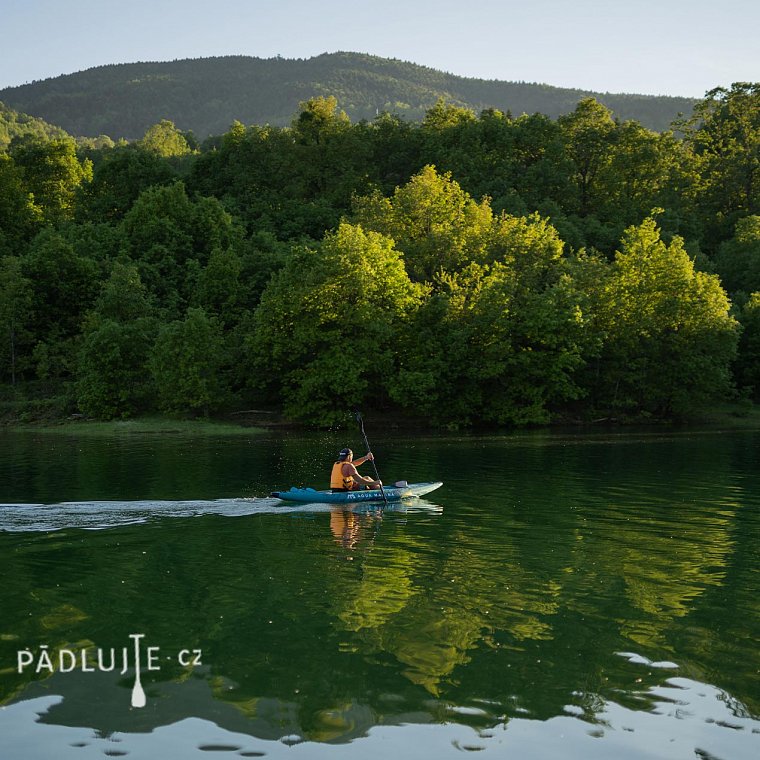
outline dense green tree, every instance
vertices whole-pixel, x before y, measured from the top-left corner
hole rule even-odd
[[[68,222],[58,227],[57,231],[66,242],[71,245],[76,255],[81,258],[91,260],[97,264],[101,279],[105,278],[110,270],[110,263],[121,255],[125,242],[124,236],[119,226],[108,222]]]
[[[158,333],[159,324],[154,315],[149,296],[134,264],[117,260],[103,286],[91,312],[86,317],[78,363],[76,392],[79,407],[84,414],[103,419],[118,417],[129,417],[149,409],[153,395],[152,378],[148,369],[148,360]]]
[[[68,137],[67,133],[59,127],[51,125],[41,119],[13,110],[0,101],[0,151],[6,150],[13,139],[32,139],[40,141],[57,138],[64,138]]]
[[[142,281],[171,317],[178,316],[190,301],[200,272],[207,263],[213,250],[225,250],[240,243],[240,233],[230,215],[216,199],[199,197],[192,199],[188,196],[183,183],[177,182],[170,186],[150,188],[143,192],[122,221],[121,230],[125,238],[124,251],[138,266]]]
[[[297,236],[310,227],[315,215],[319,217],[319,209],[308,204],[305,199],[294,201],[292,195],[293,173],[300,171],[295,161],[290,157],[294,149],[293,139],[286,130],[267,127],[253,127],[246,129],[240,122],[235,122],[228,133],[223,136],[219,147],[205,153],[195,162],[188,181],[190,191],[206,196],[213,196],[222,200],[226,207],[242,219],[251,233],[267,231],[282,239]],[[317,226],[329,225],[336,216],[331,212],[330,218],[319,221]]]
[[[141,280],[137,267],[132,263],[122,259],[114,261],[109,277],[103,284],[99,294],[94,304],[93,311],[88,317],[87,327],[90,327],[101,319],[107,319],[122,323],[133,321],[142,317],[151,316],[155,313],[155,306],[150,295]]]
[[[760,291],[760,216],[754,215],[740,219],[737,223],[734,237],[721,244],[717,254],[714,259],[715,270],[720,276],[725,288],[732,294],[742,291],[748,293]]]
[[[599,166],[595,177],[597,194],[595,205],[599,217],[625,227],[638,222],[649,214],[652,208],[663,206],[667,203],[677,211],[677,199],[671,191],[681,154],[680,145],[671,133],[656,133],[646,129],[636,122],[628,121],[615,127],[607,160]]]
[[[574,171],[571,157],[566,154],[562,130],[558,123],[541,114],[522,115],[514,120],[508,120],[511,146],[499,160],[502,164],[506,159],[510,164],[499,191],[487,187],[480,191],[492,196],[494,209],[518,215],[537,210],[542,203],[557,203],[567,214],[577,209],[577,188],[574,182]],[[522,208],[517,199],[524,203]],[[484,129],[488,126],[484,120]]]
[[[321,238],[325,230],[336,225],[342,212],[347,211],[353,194],[367,189],[365,180],[369,147],[363,127],[353,127],[344,111],[338,109],[336,97],[315,97],[301,104],[301,111],[293,122],[291,131],[292,149],[288,151],[286,169],[291,181],[285,183],[283,189],[287,198],[307,203],[315,217],[313,221],[305,216],[302,231],[316,238]],[[293,229],[288,235],[295,238],[301,230]],[[293,205],[293,213],[297,214],[297,206]]]
[[[608,279],[602,282],[596,307],[598,320],[606,334],[600,357],[598,383],[593,389],[593,402],[600,407],[659,415],[684,414],[696,406],[727,395],[731,391],[730,364],[735,355],[738,335],[737,322],[729,313],[729,302],[716,276],[697,271],[680,238],[676,236],[668,246],[661,240],[660,231],[651,217],[626,231]]]
[[[232,210],[246,219],[250,231],[269,230],[282,239],[321,238],[326,230],[334,227],[349,208],[352,194],[368,190],[369,160],[372,150],[369,128],[364,125],[352,126],[345,113],[338,109],[336,99],[317,97],[302,103],[299,115],[294,119],[290,128],[254,127],[247,129],[237,122],[224,137],[220,148],[207,153],[197,162],[189,181],[190,187],[204,194],[217,196]]]
[[[92,180],[92,163],[87,159],[80,162],[77,153],[75,140],[68,138],[42,142],[27,140],[13,141],[10,147],[10,153],[21,170],[24,184],[27,189],[33,196],[35,205],[41,209],[45,220],[55,223],[71,218],[74,213],[75,200],[80,186]]]
[[[452,172],[458,180],[469,188],[471,179],[478,174],[478,166],[483,153],[482,139],[475,113],[469,109],[456,106],[441,99],[426,113],[419,128],[419,153],[422,163],[439,167],[442,172]]]
[[[426,164],[434,164],[443,172],[450,172],[468,193],[477,198],[489,195],[494,210],[521,215],[537,209],[541,203],[554,202],[571,212],[576,210],[576,191],[572,182],[573,168],[567,157],[559,126],[552,120],[539,114],[514,119],[494,109],[484,110],[476,121],[473,114],[456,116],[457,108],[451,118],[445,120],[440,113],[431,122],[437,126],[422,127],[418,130],[421,136],[420,154]]]
[[[580,101],[573,112],[558,119],[566,147],[567,153],[574,166],[574,177],[577,189],[578,211],[581,216],[586,216],[595,211],[600,200],[598,181],[599,176],[611,159],[612,148],[617,132],[611,111],[593,98],[589,97]]]
[[[36,340],[54,343],[62,339],[75,338],[80,332],[83,314],[91,307],[100,287],[100,269],[97,263],[91,259],[77,254],[73,245],[61,232],[46,228],[33,240],[29,250],[22,259],[22,269],[24,276],[34,283],[33,318],[32,329]]]
[[[445,98],[439,98],[434,106],[428,110],[422,122],[423,129],[433,131],[442,132],[449,128],[465,123],[470,123],[474,122],[476,118],[475,114],[471,109],[446,102]]]
[[[240,279],[243,289],[241,297],[241,307],[252,311],[258,304],[262,294],[273,275],[283,268],[289,257],[291,249],[290,245],[279,240],[269,232],[259,232],[244,240],[241,249],[242,270]]]
[[[760,292],[752,292],[738,314],[742,328],[735,370],[737,383],[741,391],[749,393],[754,402],[760,401]]]
[[[580,295],[561,259],[562,245],[552,227],[539,218],[521,219],[503,216],[496,221],[489,237],[486,264],[471,263],[456,273],[441,275],[435,293],[418,311],[414,321],[403,337],[400,370],[391,385],[393,398],[443,424],[459,426],[484,421],[502,424],[542,423],[550,419],[552,407],[582,394],[572,375],[582,363],[585,350],[584,315],[579,306]]]
[[[382,112],[373,121],[367,133],[369,152],[367,163],[368,172],[384,195],[390,195],[396,187],[406,183],[412,175],[422,167],[420,156],[420,130],[396,115]]]
[[[209,314],[216,316],[224,325],[239,321],[241,305],[244,301],[244,285],[241,280],[243,265],[241,258],[233,249],[217,249],[212,251],[207,264],[199,273],[194,292],[191,297],[193,304],[201,307]]]
[[[397,358],[395,340],[400,327],[417,307],[424,291],[409,280],[400,255],[388,238],[373,232],[365,232],[360,226],[344,223],[333,233],[328,233],[320,247],[296,250],[286,265],[272,280],[262,297],[247,343],[250,354],[250,377],[265,388],[273,378],[277,381],[275,389],[290,416],[317,424],[330,424],[342,418],[346,409],[367,400],[376,405],[382,404],[386,379],[394,374]]]
[[[324,143],[332,136],[348,131],[351,123],[344,110],[338,110],[338,100],[333,96],[325,97],[319,96],[310,99],[300,104],[300,112],[295,119],[292,126],[296,140],[309,145]]]
[[[159,325],[147,292],[134,265],[121,261],[115,261],[109,279],[104,284],[91,312],[86,317],[77,370],[77,401],[82,412],[91,416],[107,419],[132,416],[149,408],[153,391],[152,380],[148,367],[148,360],[157,336]]]
[[[268,192],[269,185],[282,170],[285,147],[280,139],[282,131],[266,127],[252,127],[248,129],[241,123],[236,121],[211,150],[206,150],[194,163],[188,181],[190,191],[206,196],[213,196],[223,200],[226,205],[259,229],[271,227],[271,207],[277,203],[273,193]]]
[[[102,134],[95,137],[78,137],[77,142],[80,153],[84,152],[90,159],[94,153],[101,153],[115,148],[117,144],[110,136]]]
[[[708,224],[708,245],[715,245],[728,237],[739,217],[760,213],[760,83],[734,83],[730,89],[719,87],[712,90],[696,105],[691,119],[681,124],[686,140],[696,155],[702,182],[698,203]]]
[[[160,409],[171,412],[200,412],[207,415],[223,406],[228,400],[229,392],[223,370],[227,362],[227,353],[221,325],[216,318],[208,316],[202,308],[190,307],[184,319],[171,322],[162,326],[150,357],[149,366],[155,385]]]
[[[147,367],[147,360],[155,340],[157,329],[156,319],[143,317],[127,322],[120,322],[110,319],[104,319],[84,334],[77,370],[77,382],[76,391],[79,408],[84,414],[102,419],[133,416],[150,408],[152,386]]]
[[[143,191],[153,186],[170,184],[177,179],[177,174],[166,159],[159,154],[131,145],[113,150],[94,168],[92,181],[83,189],[80,213],[80,218],[102,221],[118,221],[126,214]]]
[[[33,196],[24,186],[21,173],[12,158],[6,154],[0,152],[0,255],[18,255],[42,220],[42,213],[39,207],[35,206]]]
[[[139,144],[143,149],[164,158],[184,156],[190,153],[191,149],[185,137],[172,121],[164,119],[148,128]]]
[[[354,216],[361,225],[393,239],[398,249],[403,251],[405,264],[410,277],[417,281],[431,281],[441,272],[455,272],[471,261],[484,260],[487,240],[493,223],[493,216],[487,200],[477,204],[447,173],[441,177],[432,166],[427,166],[404,186],[396,189],[391,199],[376,193],[357,200]]]

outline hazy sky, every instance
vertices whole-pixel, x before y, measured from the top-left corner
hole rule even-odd
[[[760,2],[753,0],[461,0],[65,0],[0,0],[0,88],[110,63],[165,60],[233,54],[306,58],[325,52],[347,50],[403,59],[465,76],[535,82],[600,91],[701,96],[710,88],[738,81],[760,81]]]

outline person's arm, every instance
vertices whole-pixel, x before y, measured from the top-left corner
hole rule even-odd
[[[373,461],[374,457],[372,453],[368,452],[365,456],[360,458],[353,461],[353,464],[358,467],[359,466],[367,461]]]
[[[363,476],[359,474],[354,463],[352,462],[343,464],[342,473],[345,476],[351,475],[356,482],[375,487],[379,487],[381,484],[381,480],[374,480],[371,478]]]

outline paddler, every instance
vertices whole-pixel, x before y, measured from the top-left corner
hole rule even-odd
[[[373,454],[369,452],[355,461],[353,459],[353,451],[349,448],[344,448],[339,452],[338,459],[333,465],[331,474],[330,487],[333,492],[378,488],[382,485],[382,481],[363,476],[358,473],[357,467],[366,462],[375,460]]]

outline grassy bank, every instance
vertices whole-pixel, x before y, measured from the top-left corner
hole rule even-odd
[[[201,418],[189,419],[155,416],[134,419],[103,421],[83,419],[78,415],[73,415],[62,398],[52,397],[22,401],[0,400],[0,428],[4,426],[16,430],[29,430],[53,433],[99,436],[142,434],[168,435],[173,434],[243,436],[275,430],[310,430],[308,424],[291,422],[274,410],[259,410],[237,411],[211,419]],[[746,400],[714,405],[704,409],[695,409],[691,415],[675,420],[635,417],[611,416],[594,419],[580,419],[573,416],[559,416],[550,424],[537,427],[588,430],[612,427],[628,428],[646,425],[660,428],[675,427],[683,428],[760,429],[760,406]],[[372,430],[392,433],[418,431],[440,432],[445,429],[423,418],[396,410],[379,412],[368,410],[364,419]],[[462,432],[487,432],[502,428],[492,425],[474,425]],[[335,427],[356,428],[353,418],[347,414],[345,424]]]
[[[686,421],[689,426],[699,426],[722,427],[734,429],[760,429],[760,406],[749,402],[737,402],[720,405],[696,412],[693,416]]]
[[[264,428],[226,422],[206,420],[177,420],[158,418],[109,421],[70,420],[56,424],[29,424],[13,425],[14,430],[30,431],[69,435],[74,434],[83,436],[102,437],[117,435],[171,435],[248,436],[265,432]]]

